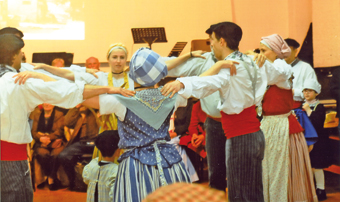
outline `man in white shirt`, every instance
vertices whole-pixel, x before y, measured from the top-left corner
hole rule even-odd
[[[71,83],[63,81],[57,81],[42,74],[26,72],[16,75],[21,66],[22,53],[21,50],[25,45],[22,39],[12,34],[4,34],[0,36],[0,92],[1,150],[1,200],[8,202],[20,202],[33,201],[33,193],[30,175],[27,159],[27,144],[31,142],[32,138],[28,121],[28,117],[31,111],[38,105],[45,102],[67,108],[73,107],[80,103],[85,99],[104,93],[115,93],[122,89],[97,86],[88,86],[84,87],[84,82],[79,82]],[[15,84],[15,76],[24,81],[23,85]],[[26,79],[30,74],[34,74],[36,78],[42,79]],[[54,82],[43,82],[45,81],[56,81]],[[122,92],[131,92],[123,90]]]
[[[268,85],[277,85],[284,88],[289,88],[288,78],[291,76],[291,70],[284,60],[276,60],[272,66],[267,60],[263,67],[259,68],[251,58],[238,51],[238,46],[242,36],[242,31],[240,27],[233,23],[229,22],[224,22],[213,28],[210,37],[211,45],[215,53],[215,57],[219,60],[209,71],[221,64],[229,64],[227,60],[239,63],[236,67],[237,71],[236,75],[231,77],[230,69],[222,69],[217,75],[202,77],[185,77],[164,86],[162,91],[165,95],[182,89],[179,93],[188,97],[193,96],[197,98],[202,98],[219,90],[220,97],[220,101],[217,107],[221,112],[222,117],[221,121],[224,132],[227,138],[226,145],[226,159],[228,186],[228,193],[229,201],[264,201],[263,195],[262,174],[262,161],[264,153],[265,142],[263,133],[260,129],[260,124],[256,116],[255,106],[261,102],[264,94]],[[279,66],[285,68],[275,68]],[[281,63],[277,66],[275,63]]]
[[[317,82],[317,77],[313,68],[311,65],[303,61],[296,57],[300,45],[297,41],[293,39],[287,38],[285,40],[291,50],[291,55],[287,58],[285,59],[287,63],[291,65],[292,66],[293,76],[294,76],[293,83],[294,97],[293,97],[295,102],[294,104],[294,108],[296,108],[300,107],[304,98],[302,91],[305,80],[310,79],[315,79]]]

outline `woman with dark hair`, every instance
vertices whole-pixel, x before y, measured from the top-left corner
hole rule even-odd
[[[48,182],[50,190],[56,190],[58,187],[57,171],[59,167],[59,163],[57,161],[57,156],[64,148],[65,139],[64,134],[64,116],[62,112],[55,110],[55,106],[45,103],[43,105],[43,109],[39,111],[35,111],[33,116],[33,120],[32,135],[35,141],[34,150],[34,155],[40,165],[44,175],[48,176]],[[38,185],[38,188],[43,188],[46,182],[42,182],[42,183]]]

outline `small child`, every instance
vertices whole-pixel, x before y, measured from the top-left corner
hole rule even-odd
[[[310,153],[311,164],[315,178],[316,184],[316,192],[319,202],[327,199],[325,188],[325,180],[323,168],[328,168],[331,164],[328,144],[329,139],[328,135],[324,129],[325,116],[326,114],[324,106],[319,101],[316,96],[320,94],[321,90],[321,85],[317,81],[312,79],[309,79],[304,82],[303,90],[303,94],[305,98],[305,102],[302,107],[306,112],[318,135],[318,141],[314,145],[313,149]]]
[[[97,201],[100,202],[113,201],[113,186],[115,182],[118,170],[118,165],[114,163],[114,154],[118,147],[119,137],[117,132],[110,130],[103,132],[99,134],[95,142],[96,147],[99,149],[102,154],[102,160],[98,162],[98,158],[92,159],[90,163],[86,165],[83,171],[83,179],[86,184],[88,184],[87,195],[87,202],[93,202]]]

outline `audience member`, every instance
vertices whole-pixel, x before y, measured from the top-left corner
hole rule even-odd
[[[57,161],[57,157],[59,153],[63,150],[65,141],[64,132],[64,117],[63,113],[55,110],[55,106],[45,103],[43,105],[43,110],[39,110],[38,112],[33,115],[33,120],[32,135],[35,141],[34,147],[34,153],[35,157],[40,165],[44,175],[48,176],[48,184],[50,190],[54,190],[58,189],[57,171],[59,167],[59,163]],[[45,181],[37,186],[39,188],[43,188],[45,185]]]
[[[84,154],[92,154],[95,145],[94,144],[95,139],[98,133],[99,127],[97,123],[97,119],[96,114],[92,109],[92,111],[88,108],[82,105],[77,105],[77,107],[69,110],[65,116],[64,122],[66,127],[73,129],[70,139],[67,143],[63,151],[59,154],[58,158],[61,164],[64,168],[65,172],[68,177],[70,183],[69,186],[70,190],[73,190],[75,185],[75,172],[74,168],[78,161],[80,161],[80,157]]]
[[[51,66],[58,67],[65,67],[65,64],[64,59],[60,58],[56,58],[51,62]]]
[[[10,27],[6,27],[1,29],[0,30],[0,35],[5,34],[13,34],[22,39],[24,36],[23,32],[17,29],[18,28]]]
[[[85,183],[88,184],[87,195],[87,202],[104,202],[113,201],[113,184],[115,183],[116,177],[118,170],[118,165],[114,163],[114,154],[118,147],[119,137],[118,132],[114,131],[107,130],[100,134],[98,136],[95,142],[96,147],[98,148],[102,155],[102,160],[99,162],[98,157],[92,160],[89,164],[85,166],[82,176]]]
[[[99,70],[100,66],[100,63],[98,59],[94,57],[90,57],[86,60],[85,67],[87,68]]]

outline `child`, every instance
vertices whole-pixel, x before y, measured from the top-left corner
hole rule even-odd
[[[98,135],[98,136],[95,142],[96,147],[99,149],[102,155],[102,160],[98,162],[98,157],[94,159],[87,165],[85,167],[83,171],[83,179],[86,184],[88,184],[87,195],[87,202],[92,202],[96,201],[100,202],[113,201],[113,186],[115,182],[118,170],[118,165],[114,163],[114,154],[118,147],[119,137],[117,131],[108,130]]]
[[[325,109],[323,105],[319,101],[316,96],[320,94],[321,90],[321,86],[316,80],[309,79],[304,82],[303,91],[305,102],[302,108],[306,111],[307,115],[308,116],[318,135],[318,141],[314,145],[313,149],[310,153],[310,158],[316,183],[316,192],[319,202],[327,199],[325,188],[325,181],[323,169],[328,167],[331,165],[329,149],[329,139],[328,134],[324,130],[325,114]]]
[[[187,100],[181,96],[177,95],[171,98],[163,96],[158,88],[152,88],[161,79],[167,75],[167,67],[158,54],[147,48],[140,48],[133,56],[130,63],[130,69],[129,76],[142,87],[137,90],[134,97],[128,98],[106,95],[99,98],[87,99],[85,104],[95,108],[100,107],[100,114],[106,114],[115,113],[118,118],[118,130],[120,138],[119,148],[126,150],[119,158],[119,167],[116,181],[113,188],[114,197],[113,201],[118,202],[128,201],[139,202],[143,200],[148,194],[163,186],[177,182],[190,182],[190,178],[181,157],[175,147],[176,146],[167,143],[170,139],[168,130],[171,116],[178,106],[186,106]]]

